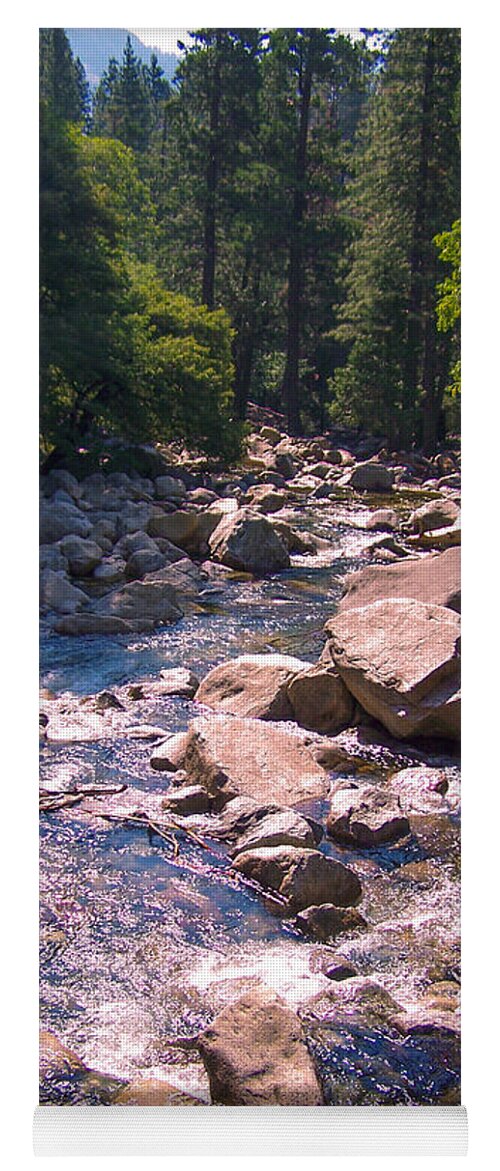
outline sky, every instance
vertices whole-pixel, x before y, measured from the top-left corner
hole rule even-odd
[[[164,52],[178,54],[177,41],[180,40],[189,43],[189,30],[185,28],[132,28],[127,30],[133,33],[140,39],[142,43],[149,47],[159,49]]]

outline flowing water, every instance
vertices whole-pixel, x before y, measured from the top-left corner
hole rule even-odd
[[[67,808],[41,817],[41,1020],[91,1067],[123,1079],[141,1076],[160,1076],[208,1101],[207,1080],[192,1040],[224,1005],[262,978],[304,1016],[309,1045],[321,1076],[327,1102],[356,1103],[441,1102],[459,1082],[457,1044],[450,1035],[420,1034],[405,1039],[373,1012],[361,1020],[349,1006],[339,1015],[336,999],[324,1002],[325,986],[333,998],[343,986],[326,980],[320,969],[326,956],[342,956],[404,1006],[432,980],[457,979],[459,834],[455,815],[420,819],[412,836],[401,845],[382,850],[346,851],[324,841],[319,848],[353,866],[363,881],[362,909],[370,931],[341,937],[334,946],[312,944],[270,910],[261,897],[228,869],[226,848],[212,840],[208,852],[185,840],[176,859],[164,842],[128,825],[89,823]],[[240,653],[280,651],[313,661],[321,650],[323,622],[334,613],[345,573],[361,566],[369,537],[343,525],[335,530],[331,555],[295,558],[293,569],[261,583],[235,578],[176,625],[147,635],[70,638],[47,634],[41,638],[42,684],[56,694],[83,695],[156,676],[161,668],[187,666],[201,677],[213,666]],[[168,775],[150,769],[151,744],[119,737],[99,742],[43,745],[41,769],[43,786],[58,789],[89,781],[126,783],[148,792],[168,789]],[[191,702],[177,697],[157,700],[153,722],[170,732],[184,729],[197,710]],[[328,508],[304,509],[292,521],[333,540]],[[403,864],[428,860],[432,879],[423,884],[399,878]],[[324,811],[319,802],[307,810],[320,818]]]

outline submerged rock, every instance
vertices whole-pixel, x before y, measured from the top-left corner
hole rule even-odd
[[[321,1091],[298,1017],[288,1009],[282,999],[264,985],[248,993],[234,1004],[223,1010],[200,1036],[198,1042],[199,1050],[209,1078],[212,1102],[217,1105],[236,1106],[317,1106],[323,1104]]]
[[[204,1106],[205,1102],[185,1092],[165,1081],[155,1078],[141,1078],[128,1083],[113,1099],[113,1106]]]
[[[362,915],[352,907],[346,908],[340,908],[330,903],[310,906],[298,914],[295,921],[300,930],[318,941],[325,942],[343,933],[367,927],[366,921]],[[346,974],[329,975],[328,971],[324,973],[330,978],[338,980],[346,978]],[[349,975],[356,975],[355,969],[349,969]]]
[[[460,675],[460,619],[452,610],[406,599],[390,599],[341,613],[327,623],[328,651],[348,689],[366,711],[381,722],[393,736],[403,739],[418,736],[438,736],[457,739],[460,733],[460,702],[459,697]]]

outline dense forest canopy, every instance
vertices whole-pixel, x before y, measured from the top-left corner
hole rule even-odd
[[[112,436],[152,441],[183,439],[193,448],[231,460],[240,447],[249,400],[285,413],[291,433],[348,425],[382,435],[393,449],[418,446],[431,453],[456,425],[459,382],[460,166],[460,37],[457,29],[366,30],[354,41],[336,29],[197,29],[170,83],[154,57],[141,62],[128,39],[121,60],[111,58],[93,96],[63,29],[40,30],[41,450],[76,450]]]

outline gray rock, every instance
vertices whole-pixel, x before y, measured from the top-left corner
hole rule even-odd
[[[408,598],[460,611],[461,584],[460,579],[460,549],[453,548],[444,552],[410,560],[389,566],[370,566],[348,576],[345,581],[345,591],[338,608],[342,613],[348,609],[361,607],[385,598]]]
[[[367,531],[393,531],[397,529],[399,525],[399,521],[397,513],[393,510],[389,509],[378,509],[371,513],[367,520],[366,525]]]
[[[188,740],[188,733],[178,733],[169,737],[155,749],[151,757],[150,762],[151,767],[157,771],[164,771],[175,772],[183,765]]]
[[[141,548],[130,554],[126,564],[126,577],[130,580],[138,580],[143,578],[147,574],[151,573],[164,567],[165,563],[164,555],[157,549]]]
[[[53,628],[59,634],[80,636],[90,634],[129,634],[133,631],[131,624],[121,618],[110,615],[88,612],[69,615],[58,621]]]
[[[280,720],[293,718],[293,710],[287,695],[287,684],[309,665],[302,661],[282,654],[244,655],[228,661],[211,670],[201,684],[196,694],[196,701],[215,710],[260,719]]]
[[[208,550],[208,539],[218,523],[218,519],[216,515],[209,512],[199,512],[183,510],[179,510],[168,514],[166,513],[152,515],[147,526],[147,530],[150,536],[165,538],[190,556],[197,557],[205,557]]]
[[[410,515],[409,526],[413,532],[420,534],[453,526],[460,514],[458,506],[451,500],[432,500],[417,509]]]
[[[359,847],[371,847],[395,841],[410,833],[410,825],[394,793],[388,792],[379,787],[363,784],[358,784],[354,781],[337,782],[332,794],[326,825],[328,835],[338,842]]]
[[[68,471],[63,469],[52,469],[46,476],[42,477],[42,489],[45,495],[50,498],[58,489],[62,489],[71,497],[76,500],[80,497],[81,491],[80,485],[75,476]]]
[[[84,538],[89,536],[92,527],[90,522],[74,504],[56,503],[52,501],[42,503],[40,509],[40,544],[51,544],[69,535],[79,536]]]
[[[95,569],[93,575],[96,580],[105,584],[113,585],[121,581],[125,575],[126,563],[122,558],[116,557],[104,559]]]
[[[186,487],[182,480],[176,479],[171,476],[166,475],[158,477],[155,481],[155,485],[156,495],[161,499],[167,499],[178,500],[186,497]]]
[[[297,912],[311,906],[331,903],[341,907],[355,905],[361,898],[361,884],[352,870],[314,850],[289,846],[276,846],[244,851],[233,858],[232,867],[263,887],[279,893],[289,911]]]
[[[354,716],[354,700],[337,670],[327,665],[318,664],[302,671],[294,676],[289,682],[285,693],[293,711],[293,717],[301,727],[324,733],[333,733],[349,725]]]
[[[289,567],[290,558],[287,550],[269,522],[263,517],[241,509],[236,515],[228,517],[221,521],[211,536],[209,542],[212,559],[235,569],[260,575],[272,574]]]
[[[406,739],[416,736],[438,736],[455,739],[460,736],[460,618],[453,610],[403,598],[393,598],[339,614],[326,625],[329,653],[348,689],[365,711],[378,720],[397,738]]]
[[[216,1105],[235,1106],[321,1106],[323,1102],[320,1088],[299,1020],[275,993],[263,986],[253,990],[221,1012],[199,1038],[198,1045],[209,1078],[212,1103]]]
[[[59,547],[63,555],[67,560],[71,575],[78,577],[86,577],[91,575],[102,559],[102,550],[98,544],[89,539],[84,539],[77,536],[67,536],[60,541]]]
[[[251,797],[262,805],[274,803],[280,806],[288,806],[326,794],[328,783],[326,773],[316,762],[301,738],[284,729],[264,722],[225,715],[213,715],[208,718],[198,718],[191,723],[187,735],[188,739],[183,764],[191,783],[200,783],[213,795],[225,801],[235,796]]]
[[[59,545],[55,544],[49,544],[45,545],[41,545],[39,549],[39,564],[41,572],[48,569],[55,571],[62,571],[67,574],[68,568],[68,563],[61,550]]]
[[[361,491],[366,491],[374,493],[383,493],[391,491],[393,486],[394,478],[392,470],[375,461],[369,461],[357,465],[350,474],[348,481],[351,487]]]
[[[199,786],[186,786],[169,793],[162,803],[164,809],[182,816],[187,816],[197,814],[205,814],[210,811],[212,803],[206,791]]]
[[[133,581],[107,595],[96,604],[95,613],[123,619],[129,624],[129,628],[137,632],[153,629],[157,626],[177,621],[183,614],[176,594],[170,585],[162,582],[149,582]]]
[[[64,571],[54,571],[47,568],[43,573],[41,579],[41,598],[42,606],[54,611],[58,614],[73,614],[84,606],[88,604],[88,596],[69,581]]]
[[[238,838],[233,852],[237,854],[246,852],[247,850],[258,849],[265,847],[288,845],[299,847],[313,848],[315,844],[315,838],[310,825],[301,815],[290,808],[267,814]]]
[[[160,674],[161,679],[165,687],[164,694],[183,696],[187,698],[192,698],[199,686],[199,681],[196,675],[187,668],[173,668],[171,669],[161,669]]]

